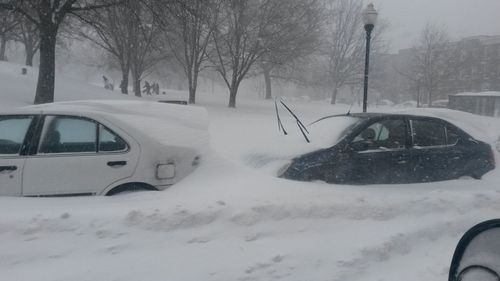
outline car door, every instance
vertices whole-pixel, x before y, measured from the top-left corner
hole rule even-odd
[[[20,115],[18,116],[0,116],[0,195],[5,196],[20,196],[22,193],[22,178],[26,157],[23,152],[25,150],[30,130],[36,122],[35,116]]]
[[[351,155],[351,171],[352,179],[356,182],[369,184],[384,183],[395,183],[406,182],[409,170],[408,131],[407,121],[402,117],[389,117],[375,122],[368,125],[352,140],[349,146]]]
[[[463,162],[463,152],[457,144],[459,139],[456,133],[448,132],[452,127],[447,128],[447,124],[437,119],[413,117],[410,121],[412,136],[411,156],[412,174],[416,182],[424,182],[444,180],[459,177],[459,168]]]
[[[115,182],[132,176],[138,160],[139,152],[137,147],[132,148],[124,139],[108,128],[92,120],[86,118],[69,116],[45,116],[43,128],[40,133],[40,139],[36,154],[31,156],[27,161],[25,165],[23,189],[23,195],[27,196],[50,195],[83,195],[98,194],[108,186]]]

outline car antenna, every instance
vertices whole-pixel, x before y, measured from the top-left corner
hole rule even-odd
[[[284,135],[288,135],[288,134],[283,125],[280,117],[278,108],[277,103],[277,96],[275,99],[275,108],[277,119],[278,124],[278,128],[280,132],[283,131]]]
[[[284,102],[282,98],[281,97],[280,102],[289,112],[296,120],[298,126],[302,134],[307,142],[310,143],[310,141],[306,134],[306,133],[309,134],[309,132],[302,122],[300,120],[294,113]]]
[[[350,116],[352,114],[350,113],[355,101],[353,99],[353,101],[350,106],[347,113],[346,112],[346,116]]]

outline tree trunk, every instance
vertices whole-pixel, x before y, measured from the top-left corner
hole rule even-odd
[[[1,36],[0,51],[0,61],[7,61],[6,54],[5,56],[6,51],[7,41],[8,41],[5,35],[3,35]]]
[[[141,94],[141,79],[135,75],[133,75],[133,87],[135,96],[139,97],[143,96]]]
[[[196,100],[196,89],[194,89],[194,88],[190,86],[189,89],[189,104],[195,104]]]
[[[418,81],[417,88],[417,108],[420,108],[421,92],[420,84]]]
[[[233,86],[228,90],[230,90],[230,94],[228,107],[232,108],[236,108],[236,100],[237,90],[237,86]]]
[[[192,76],[193,77],[188,77],[189,89],[189,103],[191,104],[195,104],[196,100],[196,96],[197,84],[198,74],[195,69],[194,71],[193,69]]]
[[[236,108],[236,98],[240,82],[239,80],[238,82],[238,78],[235,73],[233,75],[231,84],[229,88],[229,94],[230,94],[229,98],[229,102],[228,107],[232,108]]]
[[[263,71],[265,83],[266,90],[265,99],[267,100],[272,99],[272,86],[270,69],[266,68],[264,68]]]
[[[336,104],[336,102],[338,91],[338,87],[336,86],[334,86],[331,98],[331,103],[332,105]]]
[[[128,94],[129,78],[130,67],[126,64],[122,63],[121,65],[122,77],[120,84],[121,93],[124,94]]]
[[[36,52],[31,49],[26,47],[25,54],[26,56],[25,65],[28,66],[32,67],[33,65],[33,60]]]
[[[40,62],[39,73],[34,104],[49,103],[54,102],[55,76],[55,56],[56,40],[58,28],[57,26],[49,23],[42,23],[40,26]]]

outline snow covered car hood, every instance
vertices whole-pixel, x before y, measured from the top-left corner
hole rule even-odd
[[[310,143],[307,142],[298,129],[287,125],[288,135],[276,135],[265,142],[261,142],[257,145],[252,147],[252,152],[247,153],[243,158],[244,163],[254,168],[264,169],[274,174],[281,168],[288,163],[294,158],[311,152],[332,147],[342,140],[345,135],[359,124],[364,119],[351,116],[338,116],[330,118],[326,118],[317,122],[314,122],[306,127],[309,132],[308,136]]]

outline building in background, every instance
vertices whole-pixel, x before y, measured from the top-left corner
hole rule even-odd
[[[449,101],[448,108],[458,110],[469,112],[475,114],[487,116],[498,117],[500,118],[500,92],[496,91],[491,91],[489,92],[484,92],[472,93],[468,92],[455,94],[449,96]]]

